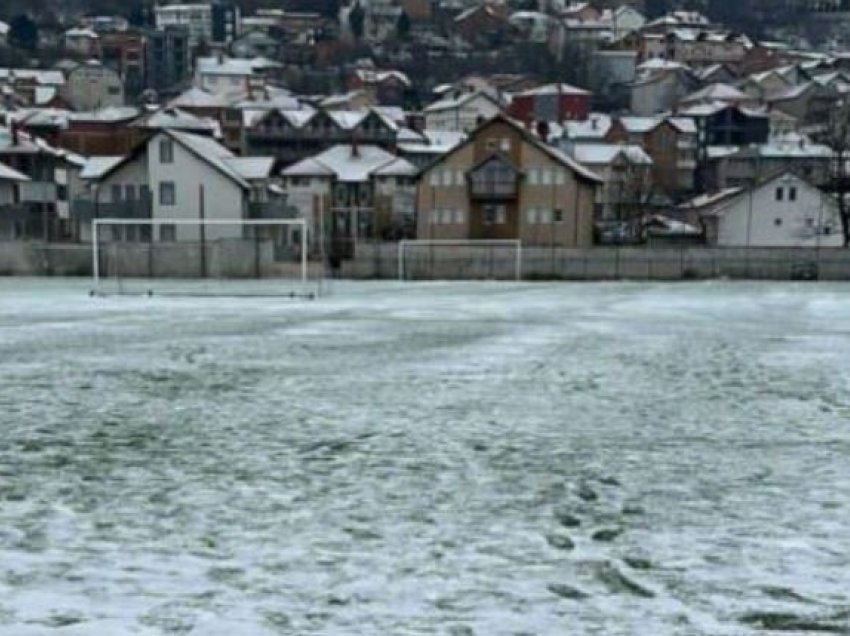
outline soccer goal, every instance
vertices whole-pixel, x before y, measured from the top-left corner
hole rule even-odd
[[[398,247],[398,277],[400,281],[418,279],[522,280],[522,241],[502,239],[419,239],[400,241]]]
[[[320,247],[311,244],[305,219],[182,219],[176,218],[144,219],[102,218],[92,220],[92,245],[93,295],[123,294],[128,295],[265,296],[301,298],[315,298],[323,292],[324,265]]]

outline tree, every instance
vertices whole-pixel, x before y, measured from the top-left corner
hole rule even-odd
[[[850,102],[844,101],[831,111],[830,116],[822,141],[832,149],[833,153],[831,165],[830,188],[837,200],[845,248],[850,246],[850,205],[848,205],[848,196],[850,196],[850,169],[847,164],[850,159]]]
[[[408,37],[411,29],[411,22],[407,13],[402,10],[397,21],[396,27],[396,31],[398,39],[403,40]]]
[[[8,40],[10,44],[19,48],[32,51],[36,50],[38,46],[38,28],[34,21],[26,14],[21,14],[16,16],[10,21],[9,26]]]
[[[365,12],[358,2],[353,6],[348,15],[348,20],[351,31],[356,40],[360,40],[364,34],[365,16]]]

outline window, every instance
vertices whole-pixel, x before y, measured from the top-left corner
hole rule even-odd
[[[483,221],[485,225],[498,225],[506,223],[506,207],[503,205],[487,205],[484,209]]]
[[[169,139],[165,139],[160,141],[159,145],[159,149],[160,163],[164,164],[168,164],[173,163],[173,142]]]
[[[552,171],[548,169],[541,169],[541,185],[552,185]]]
[[[784,199],[784,188],[780,187],[776,189],[775,196],[775,200],[778,201],[783,201]]]
[[[774,224],[776,227],[780,227],[782,224],[782,219],[777,217],[777,218],[774,219]]]
[[[453,179],[453,171],[449,169],[444,169],[442,177],[442,184],[445,186],[451,186]]]
[[[465,176],[463,171],[459,170],[458,169],[455,173],[455,185],[460,186],[462,186],[461,187],[465,185]]]
[[[125,201],[134,201],[136,198],[136,190],[135,186],[131,184],[124,185],[125,197]]]
[[[805,223],[806,227],[810,228],[814,227],[814,219],[812,218],[807,218],[805,221]]]
[[[172,242],[176,240],[176,226],[172,224],[164,224],[160,226],[160,241],[168,242]]]
[[[429,179],[429,186],[435,187],[440,185],[440,173],[435,170],[430,173]]]
[[[485,145],[487,152],[494,152],[498,150],[499,146],[499,140],[495,138],[491,138],[486,140]]]
[[[539,185],[540,178],[539,177],[539,172],[537,168],[529,168],[528,175],[529,185]]]
[[[559,209],[555,209],[553,212],[553,221],[556,223],[562,223],[563,221],[563,210]]]
[[[465,221],[464,210],[459,208],[454,210],[454,224],[463,224]]]
[[[511,148],[511,140],[508,138],[501,138],[499,146],[501,151],[504,152],[510,152]]]
[[[442,224],[447,224],[447,225],[452,223],[453,215],[453,209],[447,208],[442,210],[441,219]]]
[[[549,209],[541,209],[539,212],[540,223],[547,224],[551,224],[552,220],[552,211]]]
[[[566,176],[565,171],[561,169],[557,169],[555,172],[555,185],[565,185],[566,180]]]
[[[122,201],[122,187],[119,185],[111,185],[111,201],[114,203]]]
[[[538,221],[538,212],[536,208],[531,208],[526,211],[527,221],[528,225],[535,225]]]
[[[788,197],[789,201],[793,201],[792,202],[797,200],[797,188],[795,187],[790,187],[789,189],[789,193]]]
[[[174,206],[176,202],[175,186],[174,182],[160,182],[159,187],[159,201],[161,206]]]
[[[440,209],[432,209],[430,212],[430,223],[433,225],[439,225],[441,218],[441,213]]]

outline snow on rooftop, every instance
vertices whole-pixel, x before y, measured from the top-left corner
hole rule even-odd
[[[79,178],[86,180],[95,180],[100,178],[126,159],[124,156],[93,156],[86,159]]]
[[[23,182],[30,181],[29,177],[14,169],[1,162],[0,163],[0,180],[5,181]]]
[[[630,163],[642,165],[652,165],[652,160],[640,146],[633,145],[588,143],[586,144],[575,144],[571,146],[570,152],[574,159],[582,164],[592,166],[604,166],[610,164],[619,157],[625,157]]]
[[[286,176],[311,175],[332,175],[340,182],[358,183],[368,181],[371,175],[384,168],[392,170],[394,174],[414,174],[418,171],[413,165],[381,148],[373,145],[363,145],[339,144],[285,169],[282,174]]]
[[[514,96],[561,95],[590,95],[591,93],[584,89],[565,83],[558,84],[552,83],[520,92]]]

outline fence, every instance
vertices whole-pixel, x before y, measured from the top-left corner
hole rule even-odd
[[[603,248],[579,249],[522,247],[522,277],[526,280],[671,280],[720,278],[778,280],[818,279],[823,280],[850,280],[850,250],[793,248]],[[423,247],[406,255],[405,270],[407,279],[467,279],[472,280],[513,279],[515,275],[516,250],[508,247]],[[18,241],[0,242],[0,275],[92,275],[91,245],[68,245]],[[145,244],[121,249],[117,267],[122,275],[198,276],[201,258],[196,245],[173,245],[151,248]],[[256,276],[259,256],[260,275],[290,275],[274,269],[296,265],[296,259],[283,258],[262,246],[258,254],[256,243],[249,246],[233,247],[207,254],[208,275]],[[354,258],[342,262],[340,276],[357,279],[394,279],[398,277],[398,243],[358,243]]]

